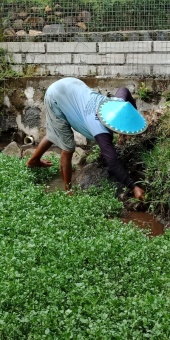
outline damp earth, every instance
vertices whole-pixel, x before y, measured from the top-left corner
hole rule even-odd
[[[136,226],[142,229],[148,230],[148,236],[158,236],[163,234],[164,232],[164,225],[156,219],[157,218],[147,212],[131,211],[129,212],[127,212],[126,216],[120,219],[125,223],[130,223],[128,222],[133,221]]]
[[[141,229],[149,230],[147,234],[149,237],[163,235],[165,229],[164,224],[159,221],[156,217],[151,214],[147,212],[139,211],[127,211],[121,219],[123,223],[128,223],[131,221],[138,227]],[[48,191],[51,192],[58,190],[64,190],[64,187],[62,179],[60,177],[56,177],[51,180],[51,181],[49,185]],[[77,167],[75,171],[73,173],[73,185],[75,185],[79,184],[77,180],[78,180],[81,175],[81,173],[82,167]]]

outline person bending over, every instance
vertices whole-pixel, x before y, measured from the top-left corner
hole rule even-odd
[[[82,81],[76,78],[70,77],[66,77],[55,82],[49,86],[46,92],[44,100],[46,115],[46,135],[41,141],[31,158],[27,162],[27,167],[47,167],[52,166],[51,162],[41,158],[46,151],[54,144],[61,149],[60,166],[61,175],[64,182],[64,190],[71,190],[72,168],[72,157],[75,150],[75,145],[74,134],[72,128],[90,140],[95,140],[100,147],[102,155],[107,163],[109,175],[114,176],[115,180],[132,190],[135,198],[140,199],[144,199],[144,190],[135,184],[133,180],[119,159],[113,141],[113,132],[129,135],[133,135],[141,133],[147,128],[147,123],[143,116],[137,111],[135,102],[130,92],[127,88],[123,87],[116,92],[115,96],[110,98],[95,91],[89,87]]]

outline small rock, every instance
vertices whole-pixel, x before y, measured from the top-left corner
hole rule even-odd
[[[74,138],[76,142],[76,144],[80,146],[84,146],[87,145],[87,140],[85,136],[84,138],[84,136],[73,129],[74,134]]]
[[[2,152],[3,153],[6,155],[11,156],[15,156],[19,158],[21,158],[22,152],[20,148],[19,147],[16,142],[12,141],[14,142],[12,142],[6,146]]]
[[[69,26],[74,26],[76,23],[76,17],[74,16],[68,16],[64,18],[63,19],[63,23]]]
[[[57,4],[54,6],[54,10],[56,10],[56,9],[61,11],[62,9],[61,5]]]
[[[72,162],[74,165],[77,165],[81,163],[85,158],[86,152],[82,149],[80,147],[76,147],[75,151],[73,155]]]
[[[43,35],[42,31],[33,30],[29,30],[29,35],[34,36],[36,36]]]
[[[22,157],[27,157],[27,156],[31,157],[33,154],[35,150],[36,149],[31,148],[29,149],[24,150],[22,155],[24,156]]]
[[[5,36],[15,36],[16,34],[13,28],[9,27],[10,28],[4,29],[3,34]]]
[[[131,93],[131,94],[135,94],[135,84],[133,84],[131,83],[128,87],[128,88]]]
[[[84,167],[83,168],[80,172],[76,178],[76,183],[80,185],[82,189],[84,189],[88,188],[92,185],[97,185],[95,186],[101,185],[102,182],[108,178],[107,168],[100,168],[97,163],[92,163],[94,164],[89,164]]]
[[[23,12],[25,11],[18,13],[18,17],[21,19],[28,17],[27,16],[27,12]]]
[[[52,8],[47,5],[45,8],[45,12],[47,13],[48,11],[48,13],[52,11]]]
[[[18,30],[22,30],[23,28],[23,20],[22,19],[18,19],[16,20],[15,20],[13,24],[13,28],[17,30],[18,32]]]
[[[26,36],[27,35],[26,31],[22,30],[20,30],[16,32],[16,35],[19,36]]]
[[[25,25],[29,25],[30,29],[42,28],[44,24],[44,19],[41,17],[34,17],[31,16],[27,17],[24,21],[24,25],[27,24]]]
[[[43,33],[46,34],[63,34],[65,33],[65,29],[64,25],[60,24],[53,24],[49,25],[45,25],[43,29]]]
[[[86,23],[89,23],[91,20],[91,16],[90,12],[86,11],[83,11],[79,13],[77,17],[77,21],[79,22],[83,22],[82,21]]]
[[[81,28],[85,31],[87,31],[87,27],[85,23],[83,22],[79,22],[78,21],[77,26]]]
[[[39,13],[40,9],[39,7],[31,7],[30,10],[30,12],[35,13]]]
[[[54,14],[55,16],[60,17],[64,14],[63,13],[59,11],[55,11]]]

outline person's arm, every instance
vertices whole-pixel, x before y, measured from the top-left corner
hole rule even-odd
[[[73,152],[62,150],[60,160],[60,168],[61,176],[63,180],[64,184],[64,188],[67,192],[68,191],[70,190],[72,186],[71,182],[72,176],[72,164],[71,162],[74,150]]]
[[[27,161],[27,166],[30,167],[47,167],[52,166],[52,164],[51,162],[47,160],[41,159],[42,155],[49,149],[52,144],[53,143],[49,141],[46,136],[41,140],[41,141],[35,151],[31,158]]]
[[[97,135],[96,134],[95,138],[101,150],[102,154],[106,161],[108,166],[108,170],[109,174],[114,176],[115,180],[116,180],[121,183],[125,186],[132,190],[133,194],[134,194],[135,198],[142,199],[144,199],[144,190],[139,187],[135,185],[134,181],[131,178],[119,159],[115,148],[112,142],[113,138],[111,134],[107,133],[102,133]]]

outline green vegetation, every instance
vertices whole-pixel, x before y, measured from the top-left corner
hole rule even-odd
[[[39,6],[45,5],[43,6],[51,5],[51,0],[14,0],[16,1],[12,0],[4,0],[2,1],[4,5],[8,4],[21,5],[26,7],[31,6],[37,6],[41,5]]]
[[[169,194],[170,184],[170,143],[169,139],[165,140],[159,139],[154,147],[152,151],[146,153],[144,157],[146,167],[145,174],[145,180],[144,182],[147,188],[147,200],[149,203],[149,209],[156,214],[160,214],[164,216],[170,217],[170,198]]]
[[[1,16],[0,17],[0,42],[4,41],[3,40],[3,28]]]
[[[150,94],[150,90],[148,88],[145,84],[146,83],[142,82],[141,85],[137,91],[137,93],[138,95],[141,100],[146,100],[148,99]]]
[[[166,112],[161,121],[157,130],[157,139],[155,144],[152,150],[145,152],[142,156],[145,163],[145,177],[144,184],[147,189],[147,196],[146,203],[149,202],[149,209],[153,212],[169,219],[170,215],[170,198],[169,194],[170,188],[170,138],[169,140],[170,132],[170,110],[168,107]]]
[[[170,101],[170,90],[166,90],[164,92],[163,90],[162,96],[167,100],[165,101]]]
[[[97,145],[96,145],[92,146],[92,147],[89,154],[86,158],[86,162],[89,163],[91,163],[97,161],[97,160],[99,157],[101,152],[100,151],[100,147]]]
[[[21,76],[21,75],[12,69],[11,64],[8,60],[7,54],[6,50],[5,50],[2,48],[0,48],[0,80],[7,78],[13,78],[13,77],[15,78]]]
[[[148,238],[144,232],[135,227],[130,222],[127,226],[118,219],[122,209],[122,204],[115,197],[115,192],[114,188],[105,183],[103,188],[91,188],[83,192],[76,188],[73,197],[59,191],[47,194],[45,185],[55,172],[59,173],[59,165],[58,158],[53,157],[54,168],[32,170],[25,167],[26,160],[6,156],[0,153],[0,237],[1,242],[0,253],[0,297],[1,301],[0,312],[0,339],[34,339],[38,340],[47,339],[80,339],[84,340],[89,339],[107,340],[114,339],[141,339],[168,340],[170,336],[170,325],[169,321],[170,299],[169,272],[170,254],[169,250],[170,230],[160,237]]]
[[[8,59],[6,51],[2,48],[0,48],[0,81],[2,81],[2,87],[0,83],[0,114],[4,114],[1,112],[2,106],[3,108],[4,98],[4,93],[5,89],[4,87],[5,85],[3,81],[5,79],[14,78],[16,78],[22,75],[12,69],[12,67]],[[1,130],[0,133],[1,135]],[[9,91],[10,93],[10,90]]]
[[[3,104],[4,98],[4,88],[0,87],[0,109]]]

